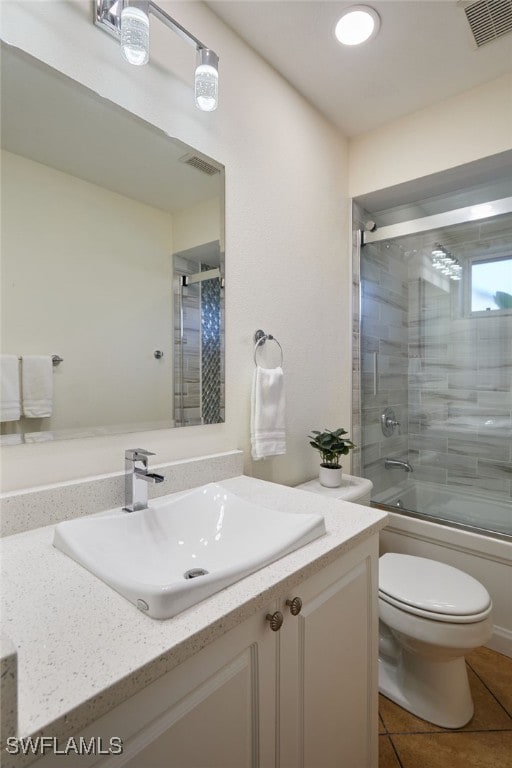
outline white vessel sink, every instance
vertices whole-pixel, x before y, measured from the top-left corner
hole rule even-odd
[[[277,512],[243,500],[219,484],[209,484],[179,496],[164,497],[151,501],[149,509],[131,513],[116,509],[108,514],[62,522],[55,527],[54,545],[153,618],[164,619],[169,618],[266,565],[299,548],[325,533],[324,518],[318,515]]]

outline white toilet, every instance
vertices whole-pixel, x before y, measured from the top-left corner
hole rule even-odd
[[[379,690],[387,697],[415,715],[444,728],[460,728],[470,720],[474,711],[464,658],[466,654],[488,641],[492,633],[492,601],[486,589],[476,579],[457,569],[437,561],[403,554],[386,553],[379,560]],[[296,488],[369,506],[373,485],[371,480],[344,474],[342,487],[326,489],[317,479],[301,484]]]
[[[492,634],[492,601],[485,587],[468,574],[438,561],[402,554],[388,553],[381,556],[379,562],[379,690],[387,697],[415,715],[444,728],[460,728],[470,720],[474,712],[465,663],[465,654],[485,643]]]

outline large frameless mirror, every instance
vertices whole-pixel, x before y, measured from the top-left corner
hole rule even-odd
[[[224,167],[21,51],[2,44],[1,119],[2,151],[2,329],[2,355],[19,356],[20,418],[1,422],[2,444],[119,433],[222,421],[224,417],[224,321]],[[37,417],[24,415],[24,368],[28,379],[28,356],[55,356],[51,380],[51,416]]]

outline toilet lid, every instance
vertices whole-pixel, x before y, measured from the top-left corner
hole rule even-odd
[[[491,608],[491,599],[485,587],[468,574],[444,563],[415,556],[393,553],[387,553],[379,558],[379,592],[382,598],[396,605],[402,604],[404,609],[421,615],[436,614],[441,621],[443,616],[481,618],[482,614],[487,614]]]

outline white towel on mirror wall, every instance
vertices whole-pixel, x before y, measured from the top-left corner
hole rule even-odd
[[[251,412],[251,446],[253,459],[257,460],[286,453],[285,408],[284,375],[281,367],[273,368],[264,368],[256,365],[253,378]]]
[[[51,355],[22,355],[22,401],[23,415],[30,418],[45,418],[52,416],[53,406],[53,364]]]
[[[20,419],[21,415],[20,390],[19,360],[17,355],[0,355],[0,422],[16,421]]]

